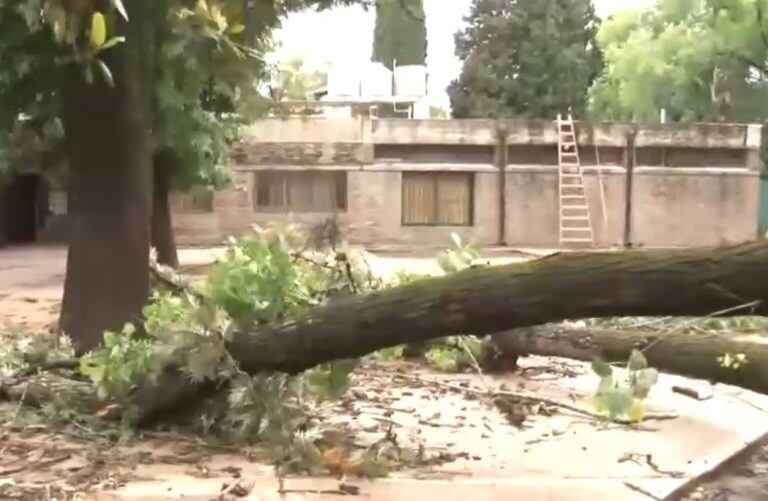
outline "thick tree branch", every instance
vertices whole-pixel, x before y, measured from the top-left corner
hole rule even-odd
[[[751,341],[737,334],[697,332],[693,334],[681,332],[659,333],[644,331],[597,329],[586,330],[580,329],[542,328],[531,330],[519,329],[493,335],[493,341],[502,358],[507,354],[514,356],[534,355],[555,356],[587,361],[599,357],[611,362],[626,362],[633,348],[642,350],[650,365],[662,371],[734,385],[768,394],[768,345]],[[743,352],[747,358],[745,363],[736,368],[723,366],[717,359],[727,354],[733,356]]]
[[[445,336],[470,333],[480,335],[496,333],[519,327],[538,325],[568,319],[625,316],[703,316],[730,309],[731,314],[768,314],[768,242],[756,242],[738,246],[714,249],[563,253],[528,263],[470,269],[453,275],[416,281],[406,285],[337,301],[312,309],[290,321],[261,327],[257,331],[236,333],[227,347],[243,371],[252,374],[268,371],[296,373],[332,360],[358,357],[386,347],[422,341]],[[180,402],[171,395],[189,399],[196,389],[170,368],[157,386],[142,388],[136,396],[145,422]],[[755,307],[749,311],[731,309],[754,301]]]
[[[361,356],[384,347],[464,333],[488,334],[519,327],[577,318],[624,316],[706,315],[756,300],[768,300],[768,243],[759,242],[721,249],[566,253],[548,257],[531,263],[472,269],[450,276],[428,279],[350,299],[314,309],[286,323],[265,327],[254,333],[238,333],[229,348],[248,373],[269,370],[299,372],[329,360]],[[768,313],[767,303],[761,302],[754,312]]]

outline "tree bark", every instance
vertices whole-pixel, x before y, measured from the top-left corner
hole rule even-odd
[[[733,385],[768,394],[768,345],[748,340],[737,334],[694,333],[656,333],[645,331],[563,329],[559,328],[541,327],[542,328],[513,330],[493,335],[492,342],[502,359],[507,353],[514,357],[531,355],[554,356],[585,361],[590,361],[598,357],[610,362],[626,362],[633,349],[641,349],[651,366],[661,371]],[[717,359],[726,354],[734,355],[743,352],[747,357],[747,362],[736,368],[723,367]]]
[[[476,268],[448,276],[423,280],[316,308],[283,323],[263,326],[252,332],[235,333],[229,345],[229,351],[244,371],[253,374],[265,371],[297,373],[327,361],[362,356],[382,348],[452,335],[472,333],[482,335],[569,319],[626,316],[703,316],[729,309],[730,314],[768,314],[768,242],[757,242],[733,247],[710,249],[563,253],[528,263]],[[136,396],[146,422],[175,405],[174,395],[181,399],[193,398],[196,389],[182,376],[169,369],[157,385],[140,389]],[[734,309],[757,300],[751,308]]]
[[[230,348],[244,370],[252,373],[268,370],[296,373],[329,360],[361,356],[384,347],[458,334],[490,334],[518,327],[537,325],[568,319],[626,316],[687,316],[706,315],[758,300],[759,304],[748,310],[743,309],[734,313],[768,314],[768,243],[758,242],[733,247],[710,249],[563,253],[528,263],[470,269],[453,275],[422,280],[314,309],[283,324],[265,326],[253,332],[241,332],[234,336]]]
[[[176,245],[173,231],[171,211],[169,202],[170,188],[170,176],[174,166],[174,159],[171,152],[161,151],[155,154],[154,158],[153,181],[153,197],[151,230],[152,246],[156,249],[158,263],[178,269],[179,264]]]
[[[137,320],[147,299],[149,286],[148,265],[150,230],[151,151],[146,116],[146,92],[142,63],[144,38],[142,31],[149,18],[146,8],[148,0],[133,0],[127,3],[131,22],[119,22],[120,32],[128,40],[104,52],[102,57],[113,75],[114,86],[109,86],[97,70],[92,85],[85,81],[83,67],[71,65],[65,72],[62,88],[63,102],[62,116],[66,134],[66,151],[70,168],[68,206],[71,227],[64,294],[60,322],[61,329],[71,336],[77,351],[82,353],[100,344],[104,330],[120,329],[125,323]]]

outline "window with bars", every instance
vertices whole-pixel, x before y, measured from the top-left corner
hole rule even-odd
[[[471,226],[473,222],[473,205],[474,177],[472,173],[430,172],[404,172],[402,180],[402,224],[408,226],[428,225],[441,226]]]
[[[259,211],[290,212],[330,212],[347,210],[347,174],[343,171],[282,171],[273,170],[255,172],[255,191],[254,210]]]

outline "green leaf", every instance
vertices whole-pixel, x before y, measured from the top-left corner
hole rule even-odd
[[[653,368],[647,368],[637,372],[635,380],[632,389],[633,395],[637,398],[643,399],[647,397],[651,390],[658,380],[658,371]]]
[[[126,10],[122,0],[112,0],[112,4],[114,7],[120,14],[124,19],[125,21],[129,21],[129,18]]]
[[[108,40],[102,45],[100,50],[103,51],[108,49],[120,43],[124,43],[125,41],[125,37],[121,36],[116,36],[118,37],[113,37]]]
[[[599,394],[594,397],[594,402],[595,408],[597,413],[602,414],[608,411],[607,399],[604,394]]]
[[[633,349],[629,358],[628,368],[632,371],[638,371],[644,369],[648,367],[648,363],[644,355],[640,351],[635,349],[634,351]]]
[[[95,11],[92,16],[92,20],[90,36],[90,45],[97,51],[102,47],[105,42],[107,33],[106,32],[106,25],[104,16],[101,12]]]
[[[597,391],[597,395],[602,395],[614,390],[615,385],[615,381],[612,375],[608,375],[600,378]]]
[[[229,33],[234,35],[242,33],[245,29],[244,25],[240,23],[234,25],[229,29]]]
[[[608,413],[611,419],[615,419],[627,414],[628,414],[634,401],[632,393],[626,388],[619,388],[607,393],[605,396]]]
[[[452,257],[452,253],[445,252],[438,255],[438,266],[442,269],[444,273],[454,273],[459,270],[456,265],[455,261]]]
[[[643,406],[642,402],[634,401],[630,409],[629,414],[629,419],[635,422],[639,422],[643,419],[645,412],[644,406]]]
[[[603,360],[598,358],[593,361],[591,365],[592,369],[598,376],[603,377],[611,376],[613,372],[612,367],[607,362]]]

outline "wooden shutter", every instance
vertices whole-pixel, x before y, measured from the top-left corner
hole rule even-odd
[[[275,171],[256,172],[256,208],[267,209],[284,209],[286,205],[286,179],[283,172]]]
[[[446,225],[467,226],[472,224],[472,191],[473,185],[472,178],[472,174],[464,173],[439,173],[437,177],[437,224]]]
[[[289,172],[287,175],[287,208],[288,212],[311,212],[314,207],[314,200],[313,185],[314,177],[312,172]]]
[[[402,193],[403,201],[402,205],[403,215],[403,225],[419,225],[434,224],[437,218],[436,209],[436,186],[434,174],[428,173],[403,173],[402,183],[403,187]]]

